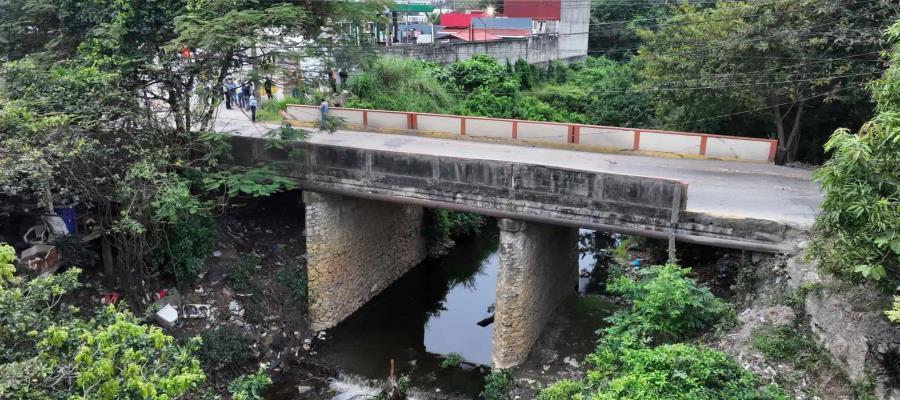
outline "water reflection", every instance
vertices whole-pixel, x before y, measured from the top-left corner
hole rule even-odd
[[[370,377],[387,377],[389,361],[394,358],[399,373],[409,374],[415,387],[439,388],[474,397],[479,392],[486,369],[466,365],[462,368],[440,369],[443,354],[458,353],[468,362],[479,364],[489,364],[490,360],[492,325],[481,327],[475,324],[487,315],[487,309],[494,301],[496,283],[498,234],[495,224],[489,223],[480,235],[460,242],[448,255],[436,260],[428,260],[416,267],[331,331],[327,342],[319,348],[323,359],[349,373]]]
[[[427,261],[416,267],[331,331],[328,340],[318,347],[322,359],[345,373],[370,378],[382,379],[387,377],[390,360],[394,358],[399,374],[408,374],[414,387],[428,391],[438,389],[445,393],[454,393],[466,398],[476,398],[482,388],[483,378],[489,369],[477,366],[490,364],[492,324],[482,328],[477,322],[490,315],[488,308],[494,303],[498,263],[498,232],[495,223],[490,222],[480,235],[462,241],[443,258]],[[564,308],[571,311],[570,326],[563,330],[560,353],[580,356],[590,351],[596,340],[594,333],[602,324],[602,317],[608,313],[605,306],[598,307],[596,299],[581,298]],[[579,293],[595,293],[602,289],[606,268],[594,268],[595,263],[605,267],[616,241],[611,235],[582,230],[580,242],[582,252],[578,269],[585,272],[579,280]],[[440,363],[448,353],[459,353],[466,362],[461,368],[441,369]]]

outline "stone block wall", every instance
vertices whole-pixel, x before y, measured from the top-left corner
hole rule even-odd
[[[332,327],[350,315],[426,257],[426,245],[423,231],[424,211],[422,207],[367,200],[313,192],[304,192],[307,249],[309,257],[308,269],[310,322],[311,329],[318,330]]]
[[[551,314],[565,298],[575,293],[577,288],[578,270],[578,229],[509,219],[500,219],[500,257],[496,294],[495,317],[493,336],[492,365],[496,368],[509,368],[522,363],[526,358],[533,344],[539,337]]]

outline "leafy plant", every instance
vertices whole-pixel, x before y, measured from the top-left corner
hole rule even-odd
[[[688,276],[690,269],[670,264],[663,266],[653,266],[640,270],[637,278],[621,275],[612,279],[607,288],[609,292],[618,294],[631,303],[630,308],[615,313],[607,320],[613,325],[605,329],[606,335],[615,337],[630,336],[640,340],[651,340],[655,342],[668,342],[684,340],[711,326],[728,312],[728,306],[712,294],[709,289],[698,285]]]
[[[462,359],[460,354],[456,353],[450,353],[441,361],[440,367],[444,369],[451,368],[459,366]]]
[[[231,288],[240,291],[248,291],[252,289],[252,279],[259,261],[259,258],[255,256],[243,256],[239,261],[230,265],[227,272],[226,271],[225,279]]]
[[[207,364],[219,368],[233,366],[241,366],[254,359],[251,347],[254,343],[253,339],[243,333],[239,328],[229,325],[226,325],[203,331],[201,335],[202,344],[199,350],[199,354],[202,360]]]
[[[213,251],[215,245],[216,229],[213,219],[208,211],[201,211],[193,214],[188,214],[174,221],[165,224],[154,249],[150,256],[150,264],[174,276],[179,286],[183,288],[192,285],[196,280],[197,274],[205,257]]]
[[[754,375],[745,370],[726,354],[704,348],[681,344],[669,344],[651,348],[641,347],[624,350],[621,356],[613,360],[591,359],[595,368],[587,373],[587,387],[592,388],[589,398],[603,400],[674,399],[693,400],[715,400],[719,399],[740,400],[788,400],[787,396],[774,386],[763,386]]]
[[[157,327],[142,324],[131,313],[109,306],[100,310],[92,319],[83,319],[77,307],[61,307],[61,298],[78,287],[79,268],[71,268],[61,273],[30,279],[7,274],[12,256],[11,247],[0,245],[0,353],[0,397],[7,399],[107,399],[128,398],[154,400],[175,399],[196,387],[206,378],[195,355],[200,341],[191,338],[181,345]]]
[[[293,298],[298,301],[301,301],[307,298],[308,292],[308,280],[307,269],[300,263],[291,263],[282,270],[276,275],[276,280],[287,288],[288,288]]]
[[[777,328],[767,327],[755,329],[751,334],[751,345],[762,352],[769,359],[787,362],[803,370],[812,370],[818,366],[829,362],[829,358],[816,343],[816,342],[807,336],[798,332],[790,326],[782,326]]]
[[[512,377],[509,371],[505,370],[495,370],[485,377],[485,384],[483,390],[479,396],[482,400],[502,400],[507,398],[507,389]]]
[[[581,395],[585,389],[582,383],[577,381],[567,379],[563,379],[554,383],[540,391],[537,396],[537,400],[569,400]]]
[[[900,324],[900,296],[894,296],[893,308],[891,310],[885,311],[885,313],[890,321]]]
[[[205,189],[209,191],[223,190],[228,196],[247,195],[254,197],[264,197],[285,190],[291,190],[297,187],[291,179],[283,177],[270,166],[260,166],[241,171],[216,172],[205,175],[203,181]]]
[[[228,385],[228,391],[231,393],[234,400],[264,400],[262,394],[267,387],[271,385],[272,381],[267,371],[264,367],[260,367],[256,373],[239,376]]]
[[[449,242],[453,238],[469,235],[473,235],[479,233],[484,223],[484,217],[476,214],[446,210],[447,209],[426,209],[425,236],[429,242],[440,244]]]
[[[848,280],[874,282],[886,291],[892,291],[900,285],[900,199],[900,137],[900,101],[897,101],[896,90],[900,82],[900,46],[896,46],[890,54],[891,66],[881,79],[871,86],[877,105],[878,114],[861,128],[858,134],[852,134],[846,129],[836,130],[825,146],[825,150],[832,153],[832,158],[816,171],[814,178],[820,182],[825,193],[822,211],[816,219],[813,241],[808,254],[821,260],[823,268]],[[900,41],[900,22],[889,28],[887,36],[894,41]]]

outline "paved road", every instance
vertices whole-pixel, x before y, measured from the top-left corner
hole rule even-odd
[[[687,210],[714,215],[735,218],[756,218],[776,221],[805,230],[811,226],[822,200],[819,186],[810,180],[810,171],[766,164],[726,161],[666,158],[596,153],[469,141],[352,131],[339,131],[332,134],[318,133],[309,140],[316,143],[390,151],[535,164],[572,169],[674,179],[689,183]],[[216,124],[219,131],[235,131],[248,136],[259,136],[276,125],[250,123],[246,117],[238,111],[222,109]]]

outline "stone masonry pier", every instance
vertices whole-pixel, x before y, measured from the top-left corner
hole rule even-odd
[[[332,327],[347,317],[425,258],[426,249],[423,231],[424,213],[421,207],[367,200],[328,194],[304,192],[307,247],[309,258],[308,267],[310,326],[314,331]]]
[[[507,368],[515,366],[523,362],[554,311],[564,299],[576,292],[578,275],[578,229],[509,219],[500,219],[500,258],[496,293],[495,316],[493,338],[492,363],[494,368]]]

